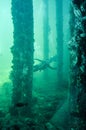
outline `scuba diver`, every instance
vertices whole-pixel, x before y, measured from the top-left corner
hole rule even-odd
[[[44,70],[48,68],[53,69],[51,70],[56,70],[56,68],[52,67],[50,64],[50,63],[58,61],[57,60],[57,55],[54,56],[50,58],[51,59],[46,60],[34,59],[36,60],[40,62],[42,62],[38,64],[33,66],[33,72]]]

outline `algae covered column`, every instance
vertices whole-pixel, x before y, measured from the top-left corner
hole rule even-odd
[[[72,76],[71,83],[71,102],[72,106],[71,111],[72,119],[71,117],[72,125],[72,129],[77,130],[85,130],[86,128],[86,1],[81,0],[75,1],[77,0],[72,0],[72,4],[75,17],[75,21],[74,36],[73,36],[71,41],[70,42],[70,49],[72,62],[71,69],[71,78]]]
[[[49,13],[49,9],[48,5],[49,7],[48,3],[49,5],[48,0],[43,0],[44,6],[44,11],[43,24],[43,38],[44,42],[43,46],[44,44],[43,49],[44,47],[43,52],[44,50],[43,54],[44,60],[50,59],[49,58],[49,15],[48,17]],[[46,80],[46,77],[50,76],[48,74],[48,70],[44,70],[44,77]]]
[[[57,40],[57,75],[58,87],[61,88],[62,87],[63,79],[63,0],[55,0],[56,2],[56,25],[57,37],[56,42]]]
[[[34,43],[33,34],[33,9],[32,0],[12,0],[12,17],[14,29],[13,35],[14,41],[14,43],[11,49],[13,55],[13,59],[12,61],[13,65],[12,68],[12,72],[11,76],[13,84],[13,92],[12,99],[14,110],[17,115],[18,111],[19,110],[20,112],[20,114],[28,115],[29,112],[30,114],[31,104],[32,90],[32,86],[33,68],[33,41]],[[17,106],[18,108],[18,104],[21,104],[21,111],[19,109],[16,109]]]

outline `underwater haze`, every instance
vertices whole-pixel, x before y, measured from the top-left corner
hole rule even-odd
[[[11,69],[11,65],[12,55],[10,51],[10,47],[12,46],[13,42],[13,35],[12,37],[13,33],[12,35],[13,31],[13,26],[12,22],[11,9],[10,11],[11,5],[11,1],[5,1],[7,2],[3,1],[0,1],[0,18],[1,16],[0,25],[0,29],[1,27],[0,32],[0,63],[1,61],[0,68],[0,85],[4,83],[2,82],[4,82],[8,81],[9,77],[9,74]]]
[[[85,53],[86,47],[85,43],[86,37],[86,31],[85,27],[86,17],[86,1],[67,0],[6,0],[8,1],[2,0],[4,1],[0,1],[0,57],[0,118],[0,130],[56,130],[85,130],[86,126],[85,118],[86,112],[86,107],[85,103],[86,95],[85,91],[86,81],[85,82],[86,74],[86,57]]]

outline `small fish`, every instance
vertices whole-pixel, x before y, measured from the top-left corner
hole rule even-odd
[[[28,103],[19,102],[14,105],[17,107],[23,107],[28,106]]]

